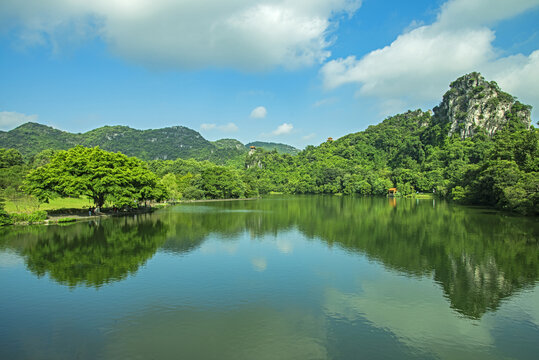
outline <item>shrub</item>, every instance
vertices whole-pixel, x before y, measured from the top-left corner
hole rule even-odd
[[[42,211],[37,211],[29,214],[19,213],[10,215],[13,221],[14,222],[26,222],[33,223],[42,221],[46,220],[48,216],[46,211],[40,210]]]
[[[455,201],[464,201],[468,197],[468,193],[467,189],[466,189],[461,186],[456,186],[451,190],[452,198]]]
[[[13,223],[11,216],[4,210],[4,199],[2,198],[0,198],[0,226],[8,225]]]
[[[193,186],[188,186],[190,187],[185,188],[183,194],[183,198],[186,199],[191,200],[193,199],[198,200],[203,198],[205,193],[201,190]]]
[[[11,217],[4,209],[0,209],[0,226],[2,226],[9,225],[13,223],[13,221]]]

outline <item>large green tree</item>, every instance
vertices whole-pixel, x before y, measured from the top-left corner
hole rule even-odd
[[[61,151],[54,155],[49,163],[30,172],[26,177],[24,189],[30,194],[45,202],[50,198],[56,196],[86,196],[94,200],[95,205],[101,207],[108,200],[119,206],[124,206],[140,201],[155,199],[164,196],[164,192],[156,175],[151,172],[141,160],[118,153],[107,152],[98,147],[88,148],[78,146],[66,151]]]

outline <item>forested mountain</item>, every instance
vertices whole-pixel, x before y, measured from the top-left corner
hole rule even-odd
[[[177,158],[203,160],[209,160],[216,163],[224,164],[231,160],[237,160],[247,153],[249,145],[254,144],[269,151],[275,148],[279,153],[297,154],[299,150],[291,146],[283,144],[258,142],[245,145],[234,139],[223,139],[212,142],[208,141],[198,132],[183,126],[176,126],[158,129],[140,130],[124,126],[105,126],[80,134],[76,134],[63,131],[41,124],[28,122],[8,132],[0,131],[0,148],[10,148],[17,149],[25,158],[29,158],[46,149],[61,150],[66,150],[78,145],[89,147],[98,146],[106,151],[119,152],[129,156],[135,156],[143,160],[169,159],[173,160]]]
[[[26,157],[36,154],[45,149],[68,149],[77,145],[80,140],[78,134],[74,134],[63,131],[41,124],[29,122],[22,125],[12,130],[5,132],[0,130],[0,147],[5,148],[11,148],[17,150]]]
[[[90,147],[98,146],[107,151],[120,152],[129,156],[135,156],[144,160],[186,158],[221,160],[216,153],[218,148],[195,131],[185,127],[179,126],[159,129],[139,130],[124,126],[105,126],[80,134],[75,134],[58,130],[51,127],[35,123],[26,123],[10,131],[0,133],[0,147],[17,149],[26,157],[32,156],[45,149],[64,150],[79,145]]]
[[[256,142],[252,142],[245,145],[246,148],[250,148],[251,146],[255,146],[256,148],[260,148],[269,151],[275,150],[279,153],[284,154],[297,155],[300,151],[300,150],[292,146],[286,144],[270,142],[254,141]]]
[[[530,106],[521,104],[510,95],[502,92],[495,82],[487,83],[479,73],[473,73],[461,77],[451,84],[440,105],[434,108],[434,112],[417,110],[389,117],[380,124],[368,127],[365,131],[347,135],[335,141],[329,141],[316,147],[310,146],[294,157],[258,151],[246,159],[246,167],[249,173],[257,179],[261,191],[280,191],[290,193],[314,193],[385,194],[388,188],[396,186],[401,194],[409,194],[417,191],[431,193],[463,202],[493,206],[533,214],[539,214],[539,130],[530,126]]]
[[[131,128],[126,126],[104,126],[80,135],[81,141],[81,145],[89,147],[98,146],[105,150],[119,152],[129,156],[135,156],[143,160],[156,159],[166,159],[170,158],[174,159],[179,157],[205,159],[210,157],[211,153],[215,148],[209,141],[205,139],[197,132],[186,127],[181,126],[177,126],[159,129],[140,130]]]
[[[0,132],[0,147],[18,149],[25,158],[29,158],[46,149],[65,150],[78,145],[89,147],[97,146],[108,151],[119,152],[129,156],[135,156],[144,160],[163,159],[192,158],[200,160],[209,160],[219,163],[224,163],[228,160],[239,156],[245,153],[243,144],[238,148],[221,146],[219,142],[213,143],[203,138],[198,132],[183,126],[177,126],[159,129],[139,130],[124,126],[105,126],[80,134],[75,134],[55,129],[51,127],[35,123],[27,123],[7,132]]]

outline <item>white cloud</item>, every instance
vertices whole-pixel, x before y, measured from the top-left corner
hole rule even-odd
[[[219,126],[218,129],[223,132],[235,132],[239,130],[239,128],[233,123],[231,122],[225,125]]]
[[[521,0],[508,2],[501,0],[451,0],[443,5],[435,23],[415,28],[398,36],[390,45],[373,51],[358,60],[354,55],[330,61],[321,68],[321,74],[326,88],[331,89],[350,83],[359,84],[358,95],[380,98],[394,107],[401,105],[400,111],[439,100],[450,82],[461,75],[473,71],[480,71],[489,79],[498,81],[502,88],[522,98],[537,101],[537,85],[532,76],[537,74],[538,56],[536,51],[528,57],[521,55],[501,58],[497,55],[501,52],[492,45],[496,34],[486,26],[494,22],[512,17],[526,10],[539,5],[539,0]]]
[[[415,94],[427,98],[433,96],[433,90],[437,90],[441,85],[444,89],[455,76],[474,69],[476,64],[486,62],[493,54],[491,42],[494,38],[493,32],[488,29],[453,31],[439,31],[431,26],[424,26],[400,36],[389,46],[372,52],[358,61],[353,55],[345,59],[332,60],[321,69],[327,88],[333,88],[344,84],[353,82],[361,84],[360,95],[366,95],[385,96],[398,95],[409,92],[411,87]]]
[[[302,137],[302,140],[307,141],[313,139],[316,135],[315,133],[311,133],[311,134],[306,135]]]
[[[485,70],[484,74],[494,79],[506,91],[519,97],[519,100],[525,103],[535,105],[534,113],[539,107],[539,72],[539,49],[527,56],[521,55],[517,55],[498,60]]]
[[[293,125],[292,124],[284,123],[280,125],[279,125],[277,129],[272,132],[273,135],[282,135],[291,133],[293,129]]]
[[[202,125],[201,123],[200,129],[203,130],[207,131],[212,130],[216,128],[216,124],[203,123]]]
[[[338,101],[338,99],[334,97],[328,97],[330,98],[326,98],[316,101],[313,105],[313,107],[320,107],[325,105],[329,105],[334,103]]]
[[[251,118],[265,118],[267,114],[267,109],[263,106],[259,106],[252,110],[252,111],[250,115]]]
[[[204,131],[210,131],[217,130],[223,132],[229,133],[238,131],[240,129],[234,123],[230,122],[230,123],[224,125],[220,125],[205,123],[201,124],[200,129]]]
[[[16,112],[2,111],[0,114],[0,129],[5,130],[9,130],[27,122],[36,122],[38,119],[38,115],[28,115]]]
[[[63,0],[5,0],[0,3],[0,23],[17,30],[21,40],[34,44],[48,44],[55,49],[62,38],[70,37],[79,39],[91,36],[100,36],[119,55],[146,65],[177,68],[226,67],[255,70],[281,66],[292,68],[323,62],[330,54],[327,48],[330,43],[328,37],[336,15],[344,13],[353,14],[360,6],[361,0],[236,0],[232,1],[214,0],[131,0],[103,0],[85,1]]]
[[[453,28],[463,26],[469,28],[470,24],[481,25],[488,25],[498,21],[511,18],[527,10],[539,6],[538,0],[514,0],[510,1],[504,0],[450,0],[443,4],[441,12],[439,13],[437,22],[439,25]]]

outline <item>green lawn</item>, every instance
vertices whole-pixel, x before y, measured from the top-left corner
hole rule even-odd
[[[39,204],[37,200],[30,197],[26,196],[15,200],[6,200],[5,205],[5,210],[9,213],[30,213],[39,210],[46,210],[44,211],[63,209],[78,209],[87,208],[93,204],[93,202],[85,197],[79,198],[58,198],[52,199],[47,203]]]
[[[413,197],[420,199],[432,199],[434,198],[433,194],[427,193],[424,193],[420,194],[414,194]]]

